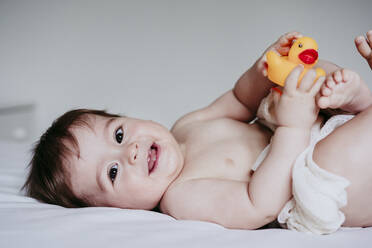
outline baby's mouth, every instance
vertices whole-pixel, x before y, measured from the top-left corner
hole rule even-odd
[[[153,143],[148,151],[148,155],[147,159],[148,165],[148,171],[150,175],[155,169],[157,167],[159,155],[159,146],[155,143]]]

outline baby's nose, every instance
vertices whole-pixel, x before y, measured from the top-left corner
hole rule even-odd
[[[128,148],[129,154],[129,159],[128,159],[130,164],[133,165],[138,161],[138,157],[139,147],[137,143],[135,142],[134,142],[130,144]]]

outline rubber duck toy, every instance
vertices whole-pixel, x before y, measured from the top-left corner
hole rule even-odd
[[[317,63],[318,59],[318,46],[315,40],[309,37],[302,37],[294,41],[289,51],[288,56],[282,56],[272,50],[266,53],[268,68],[268,78],[273,82],[283,87],[286,79],[289,74],[298,64],[302,64],[305,68],[299,78],[299,84],[306,72],[310,69]],[[316,68],[317,79],[321,76],[325,76],[325,71],[320,68]]]

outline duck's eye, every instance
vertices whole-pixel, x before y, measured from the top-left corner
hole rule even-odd
[[[123,129],[124,128],[120,127],[115,131],[115,137],[116,143],[117,141],[120,145],[122,143],[124,135]]]
[[[114,182],[117,174],[118,169],[118,165],[116,164],[112,166],[109,171],[108,175],[111,181]]]
[[[298,46],[300,47],[298,48],[302,48],[303,46],[303,44],[301,42]]]

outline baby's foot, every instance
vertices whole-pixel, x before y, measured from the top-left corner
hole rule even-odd
[[[355,38],[355,44],[360,54],[365,58],[369,65],[372,70],[372,30],[369,30],[366,35],[367,39],[363,36],[359,36]]]
[[[339,108],[346,111],[353,113],[357,113],[362,111],[368,107],[372,102],[372,96],[370,91],[368,87],[358,74],[350,70],[344,69],[336,70],[332,75],[328,76],[320,91],[320,96],[318,100],[318,106],[323,109],[328,108],[335,109]]]

